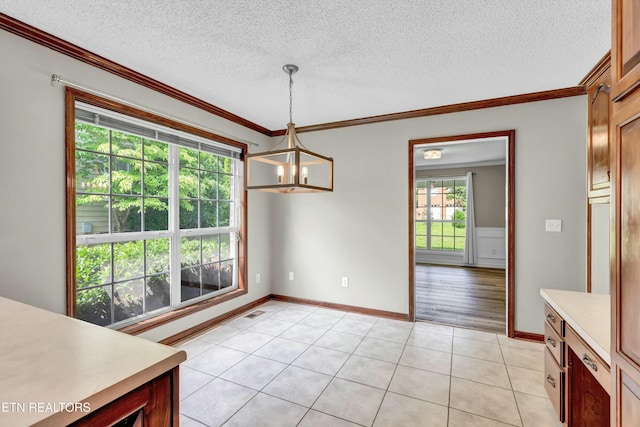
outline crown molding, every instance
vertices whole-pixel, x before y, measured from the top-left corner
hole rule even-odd
[[[247,128],[271,137],[273,131],[223,109],[154,79],[80,47],[9,16],[0,12],[0,29],[8,32],[100,69],[183,102]]]
[[[415,118],[489,108],[532,102],[584,95],[587,93],[584,85],[565,88],[489,99],[428,108],[373,116],[361,118],[300,127],[296,127],[297,133],[319,131],[361,125]],[[272,136],[281,136],[285,134],[285,129],[272,131]]]
[[[115,75],[173,98],[267,136],[281,136],[285,134],[285,129],[271,130],[175,88],[87,50],[0,12],[0,29],[8,32]],[[583,95],[587,93],[584,85],[574,87],[468,102],[408,111],[366,117],[300,127],[296,129],[298,133],[317,131],[422,117],[481,109]]]

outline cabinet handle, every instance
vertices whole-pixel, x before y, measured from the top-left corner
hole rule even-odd
[[[552,337],[547,337],[546,342],[550,344],[551,346],[555,348],[556,346],[556,341],[551,338]]]
[[[549,375],[551,374],[547,375],[546,380],[554,389],[556,386],[556,385],[555,381],[551,375]]]
[[[556,317],[551,313],[549,313],[546,317],[546,319],[553,323],[557,322],[556,321]]]
[[[600,92],[609,93],[610,91],[610,86],[609,86],[605,83],[601,83],[598,87],[591,101],[593,103],[595,102]]]
[[[584,354],[582,360],[585,364],[595,371],[597,371],[597,366],[591,359],[587,354]]]

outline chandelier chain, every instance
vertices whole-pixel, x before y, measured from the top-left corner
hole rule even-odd
[[[293,83],[292,74],[293,73],[289,72],[289,122],[292,123],[293,123],[292,116],[292,89]]]

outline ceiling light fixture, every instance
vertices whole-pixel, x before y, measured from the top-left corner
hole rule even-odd
[[[439,159],[441,158],[442,149],[440,148],[434,148],[432,149],[428,149],[423,151],[424,159],[428,160]]]
[[[285,64],[282,69],[289,75],[289,122],[284,136],[275,147],[268,151],[246,155],[245,160],[246,189],[281,193],[333,191],[333,159],[314,153],[307,149],[297,137],[295,126],[292,119],[292,90],[293,82],[292,75],[299,70],[298,66],[291,64]],[[286,148],[278,148],[287,140]]]

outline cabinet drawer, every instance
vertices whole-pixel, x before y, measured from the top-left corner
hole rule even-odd
[[[559,366],[564,367],[564,342],[548,322],[545,322],[545,344],[550,353],[552,354],[556,362]]]
[[[611,394],[610,375],[610,371],[609,367],[577,334],[571,327],[568,326],[565,337],[566,343],[581,360],[584,365],[589,369],[589,371],[606,391],[609,394]]]
[[[544,374],[545,378],[545,390],[561,422],[565,422],[564,393],[564,388],[565,374],[563,369],[559,367],[550,351],[547,347],[544,352],[544,362],[545,370]]]
[[[565,322],[563,318],[556,313],[556,311],[547,304],[545,304],[545,319],[549,324],[562,339],[565,335]]]

